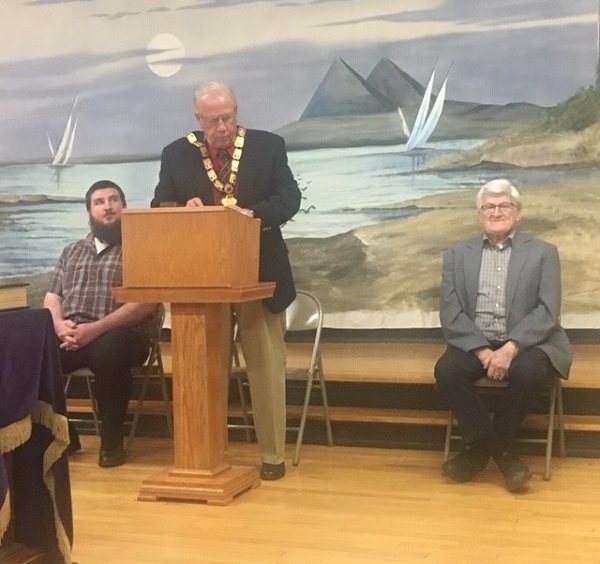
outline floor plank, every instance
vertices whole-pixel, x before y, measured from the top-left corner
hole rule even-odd
[[[543,458],[534,456],[526,459],[534,473],[528,490],[518,495],[505,492],[498,472],[492,463],[472,484],[452,484],[440,474],[441,452],[333,447],[304,445],[299,467],[288,466],[288,474],[282,481],[262,483],[259,488],[246,492],[225,507],[176,502],[140,502],[135,499],[142,479],[172,462],[172,449],[169,440],[136,438],[127,465],[109,470],[97,467],[97,437],[82,437],[83,450],[70,458],[75,534],[73,560],[81,564],[254,563],[446,563],[590,563],[600,554],[600,459],[554,459],[552,481],[542,480]],[[229,445],[228,460],[233,463],[258,464],[256,444],[236,443]],[[287,454],[291,460],[291,445]]]

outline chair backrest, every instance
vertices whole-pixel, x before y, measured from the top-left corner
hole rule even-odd
[[[298,289],[296,299],[290,304],[286,310],[286,331],[296,331],[321,330],[323,321],[323,314],[321,304],[314,294]]]
[[[165,318],[165,309],[164,304],[159,303],[155,309],[152,316],[152,323],[150,327],[150,334],[149,334],[151,346],[149,356],[143,366],[143,368],[150,370],[157,363],[159,370],[162,370],[162,360],[160,346],[160,342],[162,334],[162,330]]]
[[[314,336],[310,367],[311,371],[314,370],[315,366],[319,359],[319,349],[324,316],[322,307],[319,300],[314,294],[299,289],[295,299],[286,310],[286,333],[309,331],[314,331]]]
[[[155,309],[153,315],[152,321],[153,321],[151,329],[150,337],[153,343],[160,341],[165,318],[165,307],[163,303],[159,303]]]
[[[290,304],[286,310],[286,334],[297,332],[309,332],[313,333],[313,345],[310,366],[310,370],[313,371],[319,359],[319,348],[324,316],[322,307],[317,297],[306,291],[298,290],[295,300]],[[239,333],[239,329],[236,323],[234,323],[232,334],[232,366],[240,368],[240,357],[238,347]]]

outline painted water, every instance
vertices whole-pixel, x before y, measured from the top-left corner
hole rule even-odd
[[[51,270],[65,245],[86,235],[88,231],[87,215],[83,201],[83,194],[93,182],[102,179],[112,179],[124,188],[129,208],[148,207],[157,181],[160,165],[158,161],[77,165],[57,170],[41,163],[0,166],[0,278],[32,274]],[[411,212],[392,209],[395,204],[434,193],[478,188],[481,180],[468,172],[443,176],[426,173],[413,174],[414,160],[404,152],[404,145],[396,146],[329,149],[289,152],[289,163],[303,193],[301,212],[283,228],[285,237],[327,237],[359,227],[399,218]],[[476,145],[476,141],[432,143],[425,159],[430,160],[443,154],[463,151]]]

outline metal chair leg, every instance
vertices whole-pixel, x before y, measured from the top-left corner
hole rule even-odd
[[[319,358],[317,366],[318,366],[318,371],[320,386],[322,403],[324,414],[328,446],[334,446],[329,407],[326,386],[323,370],[322,364],[322,360],[323,359]]]
[[[563,405],[562,384],[560,379],[558,379],[556,385],[557,418],[558,420],[559,442],[559,456],[563,458],[567,456],[566,447],[565,437],[564,418]]]
[[[86,374],[84,376],[88,392],[88,396],[90,403],[95,433],[98,437],[100,434],[100,424],[98,410],[93,389],[91,380],[94,376]],[[69,374],[66,379],[64,390],[65,396],[67,396],[73,374]]]
[[[243,425],[247,442],[252,442],[251,430],[253,426],[250,421],[250,417],[248,403],[246,396],[246,391],[244,387],[243,383],[240,378],[236,378],[237,382],[238,389],[238,393],[240,398],[240,404],[242,411]]]
[[[550,392],[547,433],[546,442],[545,459],[544,480],[549,480],[551,476],[551,463],[553,444],[554,420],[556,405],[556,383],[553,383]]]
[[[453,413],[448,409],[448,417],[446,429],[446,433],[444,447],[444,454],[443,461],[446,462],[449,458],[451,442],[454,419]]]
[[[161,391],[164,405],[165,409],[165,415],[168,429],[169,437],[173,439],[173,422],[171,401],[169,397],[164,371],[161,354],[159,352],[158,359],[158,365],[160,373],[160,379]]]
[[[297,437],[294,457],[292,462],[294,466],[297,466],[299,462],[299,456],[300,448],[302,444],[308,409],[314,377],[314,373],[309,373],[305,392],[301,416],[300,419]]]

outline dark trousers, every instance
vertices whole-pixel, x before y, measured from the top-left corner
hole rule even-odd
[[[81,349],[74,351],[60,350],[63,374],[81,368],[89,368],[94,374],[94,391],[102,424],[101,433],[101,449],[111,450],[122,444],[123,426],[132,389],[132,381],[131,368],[143,364],[149,353],[149,343],[140,333],[129,328],[118,328],[105,333]]]
[[[473,354],[449,346],[438,361],[435,367],[436,389],[456,419],[466,445],[499,437],[510,450],[515,450],[515,441],[517,432],[524,418],[535,406],[542,391],[552,384],[557,374],[546,354],[538,348],[531,348],[518,353],[512,362],[507,374],[508,387],[502,390],[492,420],[489,414],[489,410],[473,382],[487,375],[479,359]]]

